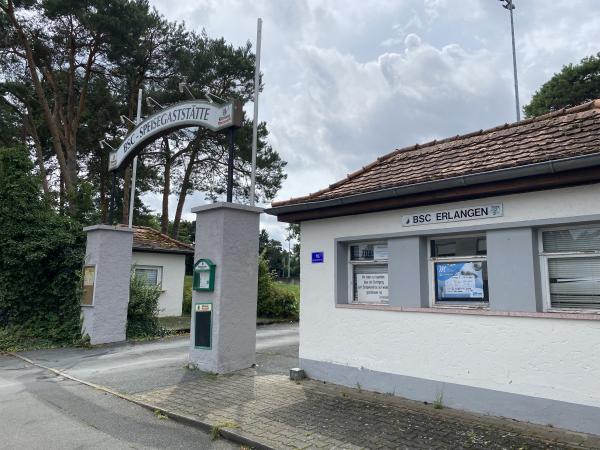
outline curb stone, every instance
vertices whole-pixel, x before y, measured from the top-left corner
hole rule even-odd
[[[214,425],[195,418],[177,413],[174,413],[163,408],[136,399],[126,394],[121,393],[110,388],[80,379],[60,370],[56,369],[37,363],[30,359],[12,352],[1,352],[4,354],[21,360],[29,364],[70,380],[107,393],[140,406],[153,412],[158,411],[173,421],[196,428],[202,431],[210,433]],[[240,434],[225,428],[220,428],[219,433],[220,437],[239,444],[259,450],[278,450],[274,448],[248,438]]]

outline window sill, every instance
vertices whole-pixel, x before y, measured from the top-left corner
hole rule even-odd
[[[433,307],[429,308],[407,307],[372,304],[336,304],[336,308],[347,309],[377,310],[382,311],[405,312],[470,315],[487,316],[512,317],[539,318],[552,319],[585,320],[596,320],[600,321],[600,312],[569,312],[559,311],[537,312],[511,311],[499,311],[479,308],[451,307]]]

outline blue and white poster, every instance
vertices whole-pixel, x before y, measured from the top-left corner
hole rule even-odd
[[[483,262],[461,262],[459,263],[436,263],[437,294],[437,300],[443,300],[462,299],[466,298],[484,300]]]

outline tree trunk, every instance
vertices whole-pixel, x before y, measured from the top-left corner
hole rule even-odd
[[[171,236],[176,239],[177,237],[183,209],[188,190],[189,190],[191,177],[199,147],[200,146],[195,145],[191,154],[188,165],[186,168],[182,182],[177,205]]]
[[[42,188],[45,195],[49,195],[49,188],[47,178],[47,174],[44,163],[43,152],[37,131],[33,122],[30,115],[28,113],[24,118],[25,127],[28,131],[33,140],[36,154],[36,159],[40,173]]]
[[[171,180],[171,163],[172,165],[170,148],[168,138],[163,138],[164,146],[164,155],[165,159],[164,164],[164,181],[162,203],[161,230],[162,234],[168,234],[169,216],[169,200]]]

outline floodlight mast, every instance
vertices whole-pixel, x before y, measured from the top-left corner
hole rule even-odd
[[[503,3],[502,6],[509,11],[511,27],[512,49],[513,62],[514,82],[516,113],[517,122],[521,120],[521,115],[519,97],[517,66],[516,55],[515,38],[514,27],[513,10],[516,8],[512,0],[498,0]]]

